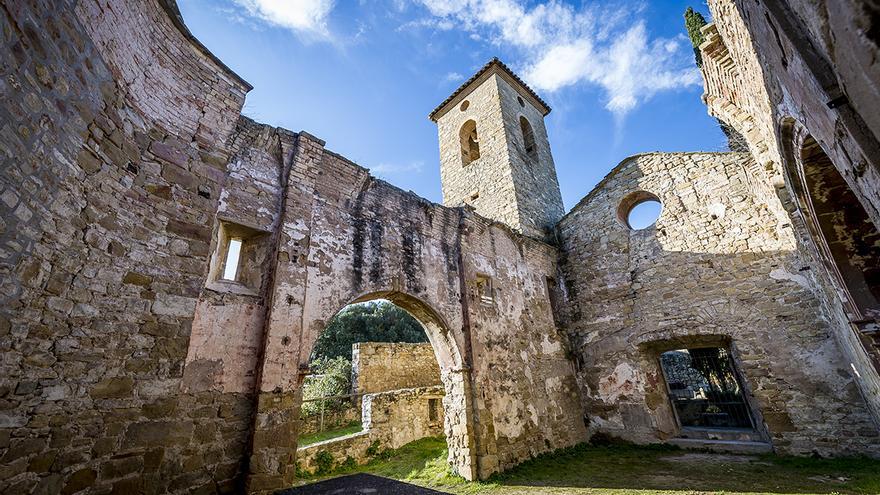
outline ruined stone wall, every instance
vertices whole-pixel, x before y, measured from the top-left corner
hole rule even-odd
[[[197,48],[156,2],[81,2],[5,2],[0,19],[0,79],[2,135],[0,185],[2,192],[0,341],[4,357],[0,371],[0,452],[0,490],[4,493],[100,491],[153,492],[205,489],[233,492],[244,455],[250,421],[250,399],[242,394],[180,393],[181,379],[195,305],[208,268],[212,224],[229,154],[224,144],[249,86]]]
[[[302,436],[333,429],[341,428],[353,423],[361,421],[361,401],[359,399],[344,403],[342,409],[325,411],[322,418],[322,414],[317,414],[305,417],[300,417],[298,435]]]
[[[760,428],[778,452],[802,454],[880,454],[878,436],[868,409],[848,371],[849,366],[828,323],[822,319],[821,305],[807,276],[818,267],[800,253],[792,225],[779,219],[780,201],[768,202],[770,185],[754,174],[749,154],[651,153],[626,159],[558,224],[565,260],[563,267],[571,305],[564,317],[579,368],[578,376],[586,410],[591,418],[590,430],[641,442],[658,442],[680,434],[669,402],[658,358],[663,351],[696,345],[731,345]],[[642,230],[631,230],[625,223],[620,204],[642,190],[657,196],[663,205],[657,224]]]
[[[870,406],[876,423],[880,425],[880,349],[874,324],[859,323],[845,308],[843,282],[833,274],[834,268],[817,247],[817,239],[808,229],[810,213],[799,206],[795,198],[797,159],[804,136],[810,135],[816,140],[846,181],[876,226],[880,226],[880,150],[876,106],[880,93],[877,83],[878,59],[877,39],[871,35],[877,8],[851,0],[810,2],[792,1],[761,4],[735,0],[713,0],[709,2],[714,24],[705,28],[707,40],[702,47],[706,88],[704,98],[712,114],[728,122],[745,136],[765,181],[775,187],[796,234],[800,252],[817,268],[805,275],[822,303],[824,317],[831,325],[863,394]]]
[[[276,485],[293,476],[294,426],[298,411],[301,374],[318,334],[344,305],[358,301],[385,297],[413,314],[426,327],[446,390],[444,401],[447,434],[452,465],[467,477],[485,476],[544,451],[586,439],[572,370],[554,325],[546,280],[556,274],[556,251],[548,245],[526,239],[469,212],[440,207],[369,176],[366,170],[325,149],[322,142],[302,132],[295,139],[282,212],[267,329],[251,469],[252,490]],[[487,303],[477,287],[478,276],[491,278],[497,296]],[[468,294],[466,307],[461,304],[462,287]]]
[[[393,343],[381,343],[365,342],[353,344],[352,361],[353,385],[354,393],[372,393],[400,389],[440,385],[440,371],[431,344]]]
[[[433,386],[394,390],[365,395],[362,399],[362,420],[363,430],[357,433],[304,446],[297,450],[297,464],[302,471],[313,472],[319,468],[315,458],[322,452],[330,454],[335,465],[343,464],[349,456],[357,464],[363,464],[387,450],[399,448],[414,441],[427,437],[443,435],[443,411],[441,406],[436,406],[432,414],[432,401],[439,403],[444,394],[443,386]]]

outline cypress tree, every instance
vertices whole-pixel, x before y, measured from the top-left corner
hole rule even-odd
[[[688,34],[693,46],[695,60],[698,67],[702,67],[702,58],[699,46],[705,41],[702,33],[700,29],[708,23],[701,13],[695,11],[690,7],[688,7],[685,12],[684,16],[685,20],[685,24]]]

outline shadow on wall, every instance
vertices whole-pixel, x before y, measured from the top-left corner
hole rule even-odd
[[[564,316],[577,363],[585,409],[591,414],[590,430],[641,443],[664,441],[684,434],[672,410],[659,360],[660,353],[673,349],[706,346],[706,338],[728,341],[762,437],[765,430],[777,452],[824,455],[863,454],[880,455],[877,432],[834,333],[852,331],[830,326],[823,318],[814,271],[822,268],[797,248],[796,231],[804,227],[793,221],[784,224],[779,218],[788,218],[770,185],[758,182],[750,170],[753,164],[749,154],[663,153],[636,156],[623,162],[560,223],[559,232],[566,255],[564,270],[572,303]],[[656,224],[642,230],[632,230],[627,223],[628,209],[649,198],[656,198],[664,205]]]

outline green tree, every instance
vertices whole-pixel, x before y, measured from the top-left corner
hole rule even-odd
[[[324,401],[307,401],[307,399],[315,399],[325,397],[330,397],[349,394],[351,390],[352,380],[352,365],[350,360],[342,356],[334,358],[318,358],[309,363],[312,374],[306,380],[303,387],[303,399],[302,412],[303,416],[308,416],[319,414],[322,408],[326,411],[343,408],[349,401],[345,399],[332,399]]]
[[[695,60],[698,67],[702,67],[702,56],[699,47],[704,41],[704,37],[700,29],[708,23],[701,13],[695,11],[690,7],[688,7],[685,12],[684,16],[686,29],[693,46]]]
[[[366,303],[349,305],[335,316],[318,338],[311,356],[311,359],[344,357],[351,360],[351,347],[353,343],[364,342],[398,342],[421,343],[428,341],[422,325],[406,311],[387,301],[374,301]]]

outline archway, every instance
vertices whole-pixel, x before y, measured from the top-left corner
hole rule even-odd
[[[424,331],[428,343],[423,345],[394,343],[364,342],[354,345],[351,399],[358,401],[358,416],[363,422],[350,430],[341,429],[342,436],[305,445],[297,439],[297,465],[305,471],[315,472],[317,455],[323,463],[333,462],[335,467],[364,463],[383,451],[396,449],[407,443],[442,432],[446,440],[447,461],[453,471],[468,479],[475,479],[475,470],[467,371],[462,365],[461,353],[443,318],[423,300],[405,293],[390,291],[364,294],[352,300],[338,311],[337,315],[364,303],[379,301],[387,302],[413,317]],[[377,353],[388,363],[397,361],[395,366],[369,365]],[[365,376],[369,369],[374,375],[377,371],[388,374],[380,378]],[[406,377],[405,373],[418,374],[435,374],[430,380],[423,376]],[[304,413],[298,432],[306,426]],[[307,397],[300,404],[308,406],[311,399]],[[391,369],[404,364],[405,370]],[[412,359],[410,363],[402,363],[401,359]],[[312,354],[314,342],[307,351]]]
[[[802,214],[810,236],[814,242],[822,262],[830,276],[847,318],[868,352],[873,358],[875,367],[880,367],[880,342],[873,339],[880,324],[880,233],[858,199],[821,145],[801,127],[790,122],[783,126],[782,134],[785,154],[787,178],[795,195],[795,201]]]
[[[880,319],[880,234],[857,198],[821,146],[809,135],[804,134],[794,155],[794,167],[788,167],[789,177],[798,201],[821,255],[844,291],[850,317],[854,321],[875,320]]]

